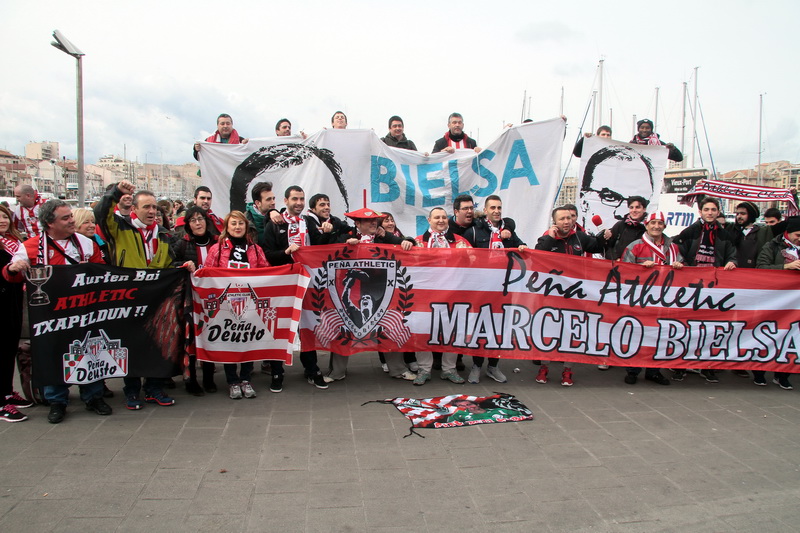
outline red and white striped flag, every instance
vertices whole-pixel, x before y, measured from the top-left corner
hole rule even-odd
[[[293,346],[301,312],[301,304],[309,282],[309,276],[299,264],[276,267],[249,269],[201,268],[192,276],[193,289],[193,314],[196,337],[197,359],[223,363],[237,363],[264,360],[280,360],[291,364]]]

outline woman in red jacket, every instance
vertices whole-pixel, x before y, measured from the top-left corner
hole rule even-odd
[[[217,243],[213,245],[204,264],[205,267],[235,268],[260,268],[269,266],[262,249],[253,241],[249,231],[249,223],[244,213],[240,211],[232,211],[224,218],[224,228]],[[224,363],[225,374],[232,399],[255,398],[256,394],[249,380],[254,366],[253,362],[240,363],[238,376],[236,363]]]

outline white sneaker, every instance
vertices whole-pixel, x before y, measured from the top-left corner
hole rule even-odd
[[[245,398],[254,398],[257,396],[256,392],[249,381],[242,381],[241,388]]]
[[[229,386],[230,396],[231,399],[242,399],[243,395],[241,386],[238,384],[233,384]]]
[[[389,371],[388,364],[384,363],[381,366],[383,372],[388,373]]]
[[[468,382],[472,384],[478,384],[480,381],[480,375],[481,367],[477,366],[478,365],[473,365],[469,374],[468,378]]]
[[[401,379],[411,381],[415,380],[417,376],[413,373],[409,371],[406,371],[401,374],[402,375],[392,376],[396,379]]]
[[[487,366],[486,373],[487,376],[500,383],[505,383],[508,381],[506,376],[500,371],[499,366],[497,367]]]
[[[609,370],[610,366],[608,365],[597,365],[597,369],[603,371]]]

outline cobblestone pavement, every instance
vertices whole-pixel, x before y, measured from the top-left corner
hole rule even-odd
[[[249,531],[356,532],[575,531],[622,532],[645,531],[800,531],[800,391],[784,391],[774,385],[758,388],[750,381],[723,371],[720,384],[708,384],[697,374],[666,387],[641,380],[634,386],[623,384],[623,369],[600,372],[593,366],[576,365],[574,387],[534,383],[534,366],[525,361],[501,363],[511,382],[501,385],[484,376],[478,385],[454,385],[437,378],[420,388],[384,375],[374,353],[353,358],[347,379],[320,391],[304,381],[299,366],[288,369],[283,393],[268,392],[269,376],[254,375],[257,399],[232,401],[224,391],[222,373],[215,375],[221,392],[195,399],[178,386],[175,406],[129,411],[123,407],[120,381],[112,381],[114,415],[104,418],[84,410],[75,390],[66,421],[56,426],[46,422],[46,407],[28,409],[29,422],[0,425],[1,464],[0,531]],[[426,438],[407,437],[409,422],[392,406],[363,402],[400,396],[430,397],[464,391],[483,395],[496,391],[515,394],[534,411],[536,421],[464,428],[420,431]]]

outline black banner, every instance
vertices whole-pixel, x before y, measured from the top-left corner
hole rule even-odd
[[[151,270],[113,267],[101,264],[86,263],[81,265],[32,267],[28,277],[27,291],[31,334],[33,381],[38,386],[61,384],[84,384],[108,378],[132,377],[169,377],[180,373],[180,365],[184,351],[186,270],[180,269]]]

